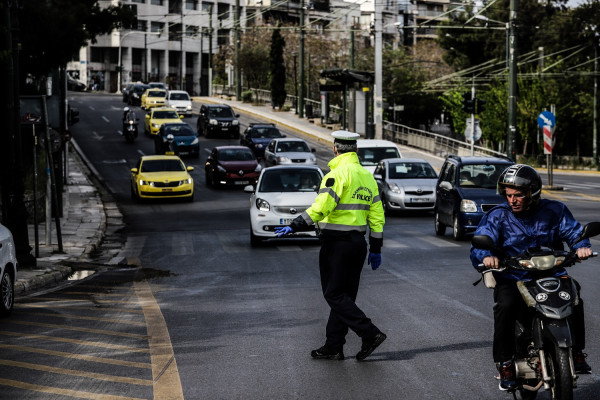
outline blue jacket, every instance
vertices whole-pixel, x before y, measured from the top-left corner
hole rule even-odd
[[[554,200],[540,199],[534,209],[515,215],[507,202],[500,204],[489,211],[482,219],[474,235],[486,235],[491,237],[497,247],[501,247],[511,256],[516,256],[533,247],[547,247],[557,250],[564,250],[563,241],[570,245],[581,235],[582,227],[563,203]],[[526,280],[530,278],[530,273],[526,271],[508,270],[493,273],[497,281],[507,280],[511,281]],[[476,269],[485,257],[493,255],[490,251],[475,248],[471,246],[471,262]],[[575,245],[574,248],[591,247],[589,240],[585,239]],[[566,271],[562,268],[557,268],[556,276],[565,275]]]

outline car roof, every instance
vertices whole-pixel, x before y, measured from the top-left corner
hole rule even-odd
[[[358,148],[365,147],[397,147],[397,144],[393,142],[387,140],[375,139],[358,139],[357,142],[357,146]]]
[[[465,164],[470,164],[493,163],[497,163],[510,165],[515,163],[513,161],[508,159],[497,157],[473,156],[460,156],[452,155],[447,157],[446,161],[452,161],[456,163]]]
[[[389,163],[397,162],[401,162],[406,163],[406,162],[413,163],[423,163],[430,164],[429,162],[424,159],[416,158],[388,158],[390,159],[386,159],[380,160]]]
[[[306,169],[321,171],[321,173],[323,173],[322,169],[319,166],[315,165],[293,165],[283,164],[281,165],[277,165],[264,168],[263,171],[266,170],[280,170],[299,169],[303,169],[308,170]]]
[[[212,108],[214,107],[218,107],[231,108],[229,105],[225,104],[203,104],[204,106]]]
[[[299,138],[293,138],[283,137],[281,138],[276,138],[272,139],[275,140],[279,142],[306,142],[306,140]]]
[[[146,155],[141,157],[142,161],[153,160],[157,160],[166,159],[164,160],[172,159],[176,159],[181,161],[181,159],[179,156],[175,155]]]
[[[183,93],[188,94],[188,92],[183,90],[168,90],[169,93]]]
[[[151,112],[160,111],[173,111],[177,112],[178,111],[174,108],[170,107],[153,107],[152,109],[151,107]]]
[[[220,151],[220,150],[231,149],[239,149],[250,150],[249,147],[240,145],[226,145],[222,146],[217,146],[212,149],[216,149]]]

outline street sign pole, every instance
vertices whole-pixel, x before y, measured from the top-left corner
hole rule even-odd
[[[540,113],[537,119],[538,125],[542,128],[543,134],[544,154],[546,154],[546,158],[548,173],[548,179],[549,187],[553,185],[552,163],[553,163],[552,153],[555,139],[554,134],[556,127],[556,119],[554,113],[555,105],[551,105],[551,111],[544,111]]]

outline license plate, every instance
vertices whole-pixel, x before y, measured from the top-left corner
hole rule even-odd
[[[412,203],[421,203],[430,202],[432,201],[428,198],[411,198],[410,201]]]
[[[171,188],[164,188],[163,187],[162,192],[171,192],[174,190]]]
[[[227,131],[230,129],[226,127],[222,127],[221,130],[223,131]]]
[[[248,185],[249,183],[249,181],[235,181],[234,183],[237,185]]]
[[[288,225],[292,223],[293,219],[289,218],[281,218],[280,221],[280,225]]]

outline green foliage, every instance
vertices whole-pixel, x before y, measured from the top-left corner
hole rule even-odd
[[[247,103],[252,103],[253,96],[254,92],[251,90],[249,90],[241,92],[242,102]]]
[[[274,29],[271,38],[271,46],[269,55],[270,69],[270,82],[272,106],[282,108],[286,98],[285,83],[286,79],[286,71],[284,63],[283,52],[285,45],[285,41],[280,32],[280,29]]]

